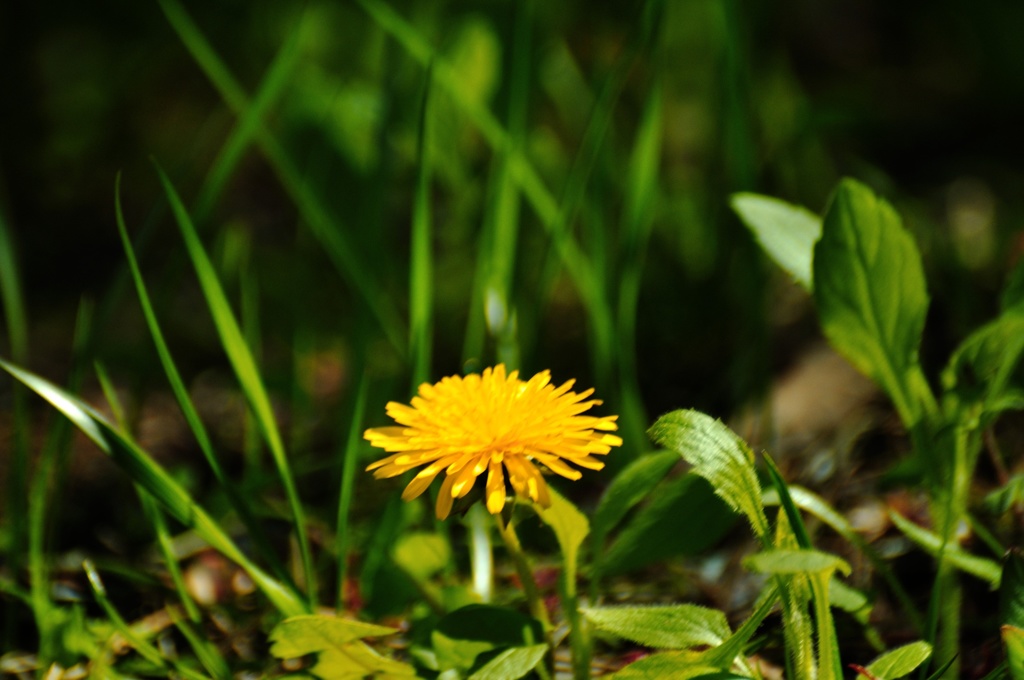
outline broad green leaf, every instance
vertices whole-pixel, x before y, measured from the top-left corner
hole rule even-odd
[[[1000,607],[1000,623],[1024,629],[1024,554],[1018,547],[1009,551],[1004,559],[999,593]]]
[[[699,646],[717,646],[732,634],[725,616],[721,611],[695,605],[683,604],[666,606],[625,606],[582,608],[581,613],[599,629],[636,642],[647,647],[679,650]]]
[[[578,562],[579,550],[589,531],[589,520],[573,504],[558,493],[553,489],[549,489],[551,500],[551,504],[547,509],[535,504],[536,510],[541,520],[553,530],[560,547],[563,558],[563,564],[569,578],[574,578]]]
[[[362,638],[385,636],[398,632],[396,629],[324,615],[308,615],[288,618],[276,626],[270,634],[271,644],[270,653],[277,658],[289,659],[317,653],[317,662],[306,671],[316,677],[333,680],[360,680],[368,676],[379,677],[416,677],[415,671],[411,666],[382,656],[362,642]]]
[[[749,556],[744,559],[744,565],[756,572],[771,574],[809,574],[836,570],[848,575],[851,570],[849,564],[838,556],[810,549],[776,549],[760,552]]]
[[[696,410],[679,410],[660,417],[648,432],[651,438],[660,445],[673,450],[694,467],[694,472],[708,480],[717,494],[732,508],[747,517],[755,533],[765,546],[770,544],[770,530],[763,507],[761,489],[754,466],[754,454],[745,442],[721,422]]]
[[[1009,625],[1003,625],[1001,629],[1002,638],[1007,650],[1007,663],[1011,677],[1015,680],[1024,680],[1024,629]]]
[[[695,474],[687,474],[666,481],[651,494],[651,501],[637,512],[595,563],[595,568],[602,574],[616,574],[679,555],[694,555],[706,550],[719,541],[735,523],[736,515],[716,494],[708,482]]]
[[[942,538],[933,532],[919,526],[890,509],[889,515],[892,520],[899,530],[920,547],[933,556],[938,556],[939,552],[943,550],[943,558],[962,571],[989,582],[994,588],[1000,584],[1001,572],[999,565],[993,560],[968,554],[955,544],[948,544],[943,546]]]
[[[547,644],[539,644],[526,647],[514,647],[506,650],[497,655],[469,677],[469,680],[517,680],[527,674],[541,662],[547,650]]]
[[[805,208],[793,205],[776,198],[750,193],[738,193],[732,195],[730,203],[733,209],[752,232],[766,253],[804,288],[809,291],[813,291],[812,265],[814,246],[822,234],[822,221],[818,216]]]
[[[162,504],[168,512],[185,525],[191,528],[214,548],[239,565],[252,579],[255,584],[283,614],[292,615],[304,613],[307,607],[288,588],[268,575],[249,560],[214,519],[195,503],[184,488],[147,453],[121,434],[100,415],[88,405],[42,378],[0,359],[0,367],[54,406],[124,470],[134,482],[140,485]]]
[[[867,671],[880,680],[893,680],[910,674],[931,656],[932,648],[930,644],[924,641],[917,641],[884,653],[866,667]]]
[[[918,358],[918,351],[928,306],[928,298],[920,255],[910,234],[904,230],[900,218],[890,204],[876,196],[869,188],[851,179],[844,179],[839,185],[825,214],[822,236],[815,247],[813,264],[814,294],[823,331],[831,343],[858,369],[878,382],[892,399],[904,424],[917,423],[927,403]]]
[[[447,539],[439,534],[418,532],[406,533],[399,539],[394,548],[392,554],[396,563],[418,582],[427,580],[446,566],[451,559],[451,551]]]
[[[593,517],[592,528],[598,549],[600,549],[600,540],[619,523],[629,510],[642,501],[679,461],[679,455],[672,451],[660,451],[637,459],[624,468],[611,482],[602,496]]]

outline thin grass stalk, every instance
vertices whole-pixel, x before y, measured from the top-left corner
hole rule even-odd
[[[206,676],[195,671],[177,660],[169,660],[160,653],[155,647],[136,632],[123,618],[107,597],[105,587],[99,574],[92,562],[88,559],[83,562],[83,567],[95,597],[114,627],[135,650],[148,661],[167,671],[173,669],[176,673],[189,680],[207,680]]]
[[[148,330],[173,393],[191,432],[218,484],[225,492],[229,502],[247,529],[256,551],[271,568],[275,576],[294,588],[293,584],[267,537],[249,502],[224,470],[216,453],[206,427],[201,419],[167,345],[139,267],[135,251],[128,236],[120,200],[120,175],[115,185],[115,216],[128,266]]]
[[[35,473],[30,484],[27,527],[30,592],[33,613],[39,635],[38,655],[42,666],[48,665],[59,646],[50,614],[53,604],[50,598],[49,561],[46,545],[50,527],[59,511],[58,494],[62,461],[71,445],[71,429],[66,421],[54,422],[41,452]],[[92,305],[84,300],[79,307],[74,334],[72,370],[68,380],[69,390],[79,390],[84,372],[84,355],[92,325]]]
[[[152,526],[157,544],[180,600],[190,620],[198,623],[201,619],[201,613],[185,585],[184,579],[173,548],[173,543],[163,514],[156,502],[146,490],[136,484],[135,489],[145,514]],[[96,375],[116,423],[127,438],[131,430],[125,411],[108,374],[101,363],[94,363]]]
[[[322,201],[312,190],[289,156],[263,123],[254,123],[254,136],[261,151],[299,211],[306,225],[321,244],[337,270],[363,299],[369,311],[374,315],[392,346],[401,356],[406,350],[406,334],[402,320],[390,297],[386,295],[363,256],[359,255],[348,239],[348,232]],[[158,0],[167,18],[187,49],[236,116],[243,117],[251,109],[248,96],[181,5],[177,0]]]
[[[316,600],[317,584],[306,527],[304,508],[300,501],[271,404],[252,354],[246,343],[209,258],[204,250],[189,216],[176,191],[165,174],[158,168],[158,172],[195,269],[221,341],[251,409],[256,416],[260,431],[268,447],[284,489],[296,533],[307,593],[311,607]]]
[[[430,193],[432,170],[432,118],[430,105],[432,84],[432,70],[428,67],[423,88],[418,130],[416,183],[412,219],[411,250],[409,285],[410,316],[409,329],[409,352],[412,362],[413,390],[430,378],[433,338],[433,263],[431,203]]]
[[[337,566],[336,599],[336,609],[339,614],[345,609],[345,590],[348,577],[348,555],[351,543],[350,513],[357,472],[356,467],[364,417],[369,381],[365,368],[359,381],[344,447],[341,452],[341,462],[340,489],[335,536],[335,557]]]
[[[28,501],[27,495],[30,446],[29,437],[31,426],[25,390],[16,384],[12,391],[13,433],[6,503],[6,523],[10,536],[10,545],[6,555],[10,570],[14,573],[21,572],[28,545],[28,536],[25,522],[19,520],[27,515]],[[0,302],[3,306],[10,358],[22,365],[28,364],[29,333],[15,245],[2,209],[0,209]],[[11,644],[14,633],[13,626],[16,616],[12,610],[16,605],[12,602],[7,604],[8,614],[4,619],[3,640]]]

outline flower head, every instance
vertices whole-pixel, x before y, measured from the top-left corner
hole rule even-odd
[[[455,500],[468,494],[478,477],[486,471],[486,508],[493,514],[501,513],[506,501],[505,471],[515,493],[546,507],[551,505],[547,485],[537,464],[568,479],[577,480],[582,474],[569,464],[599,471],[605,464],[593,456],[608,454],[613,446],[621,446],[622,438],[605,432],[617,430],[616,416],[595,416],[581,415],[602,401],[590,398],[593,388],[579,393],[570,391],[575,381],[571,380],[557,387],[551,384],[549,371],[544,371],[523,382],[516,371],[507,374],[503,364],[477,374],[447,377],[432,385],[424,382],[410,406],[390,401],[385,410],[400,426],[367,429],[364,436],[371,444],[393,454],[366,467],[378,478],[388,478],[425,465],[404,490],[402,498],[409,501],[423,493],[443,470],[445,475],[435,510],[439,519],[447,517]]]

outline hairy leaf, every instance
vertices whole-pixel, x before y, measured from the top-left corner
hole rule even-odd
[[[732,634],[725,616],[721,611],[695,605],[683,604],[667,606],[623,606],[588,608],[581,609],[584,615],[599,629],[633,641],[648,647],[666,649],[685,649],[704,645],[715,646],[720,644]]]
[[[930,644],[924,641],[917,641],[889,651],[881,655],[865,669],[879,680],[890,680],[906,676],[916,669],[931,656],[932,648]]]

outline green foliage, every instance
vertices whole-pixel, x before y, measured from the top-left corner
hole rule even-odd
[[[468,680],[517,680],[523,677],[537,666],[543,658],[548,648],[546,644],[540,644],[524,647],[514,647],[504,650],[471,675]]]
[[[664,482],[652,490],[650,502],[641,507],[619,532],[612,543],[601,555],[595,566],[599,573],[611,575],[642,567],[676,555],[697,555],[715,545],[735,523],[736,516],[714,492],[713,487],[695,474],[687,474]],[[679,518],[688,518],[692,520],[681,523]]]
[[[951,564],[966,573],[970,574],[990,583],[993,587],[998,586],[1000,579],[1000,569],[998,563],[993,560],[972,555],[966,552],[954,544],[944,543],[942,537],[935,533],[923,528],[903,517],[896,512],[890,511],[889,516],[897,527],[901,531],[916,544],[934,556],[940,556]]]
[[[881,680],[893,680],[910,674],[931,656],[932,649],[930,645],[923,641],[917,641],[889,651],[880,656],[865,669],[872,677]]]
[[[647,606],[639,607],[627,606],[582,608],[583,615],[599,629],[633,641],[648,647],[679,650],[703,646],[716,646],[722,644],[732,633],[722,612],[704,607],[683,604],[668,606]]]
[[[813,291],[812,264],[813,249],[822,232],[822,222],[819,217],[806,209],[772,197],[748,193],[736,193],[731,198],[731,206],[754,234],[763,249],[808,292]]]
[[[721,422],[705,414],[691,410],[679,410],[663,416],[650,428],[649,435],[657,444],[673,450],[694,467],[694,472],[708,480],[717,494],[735,511],[746,516],[758,538],[766,544],[769,536],[768,521],[763,510],[760,485],[755,470],[753,453],[747,444]]]
[[[1009,551],[1004,559],[999,589],[1000,611],[1000,623],[1024,629],[1024,555],[1018,547]]]
[[[270,653],[277,658],[286,659],[296,658],[311,654],[317,654],[316,663],[305,671],[317,678],[344,680],[356,680],[370,675],[381,679],[417,677],[415,671],[411,666],[381,656],[360,640],[394,634],[396,629],[323,615],[306,615],[287,618],[276,626],[270,635],[271,644]]]
[[[455,670],[465,675],[480,671],[496,657],[492,652],[502,652],[511,649],[531,649],[511,656],[511,663],[520,664],[533,657],[538,647],[547,648],[534,643],[545,638],[538,622],[513,609],[488,605],[467,605],[445,616],[436,625],[431,635],[431,644],[436,659],[437,671]]]

